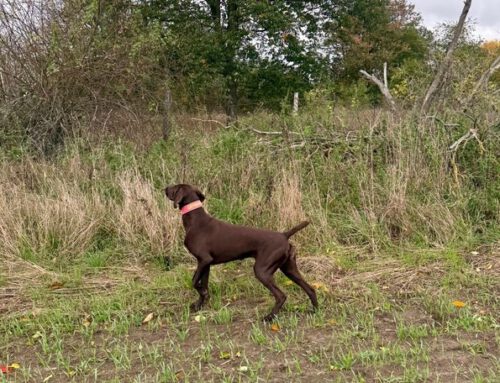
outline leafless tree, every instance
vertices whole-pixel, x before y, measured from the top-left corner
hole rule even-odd
[[[472,1],[473,0],[465,0],[463,9],[461,14],[452,39],[449,45],[445,56],[439,67],[435,76],[424,97],[421,107],[421,114],[426,115],[429,110],[432,103],[439,92],[442,88],[452,63],[453,54],[458,44],[459,38],[462,32],[466,18],[468,14]]]

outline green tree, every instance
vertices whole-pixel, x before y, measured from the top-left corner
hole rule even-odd
[[[421,18],[412,5],[403,0],[357,0],[355,1],[342,1],[342,9],[339,13],[339,20],[337,24],[332,24],[329,33],[329,42],[339,47],[339,53],[332,63],[332,76],[336,82],[348,86],[358,81],[360,77],[359,72],[362,69],[372,72],[380,71],[386,61],[391,68],[399,67],[408,61],[423,61],[428,50],[429,38],[428,33],[420,26]],[[373,95],[379,96],[378,91],[373,87]]]
[[[188,89],[192,96],[198,91],[207,92],[216,89],[218,96],[224,99],[227,113],[234,117],[240,104],[255,105],[263,101],[260,97],[266,97],[276,107],[281,99],[290,91],[303,91],[310,88],[313,80],[318,78],[325,65],[325,60],[319,47],[321,43],[320,32],[327,13],[333,2],[317,0],[309,1],[210,0],[200,1],[151,0],[143,2],[143,13],[146,21],[158,20],[164,25],[164,37],[167,45],[166,64],[174,80],[185,85],[180,88]]]

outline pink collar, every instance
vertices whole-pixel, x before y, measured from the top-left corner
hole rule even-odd
[[[201,201],[200,200],[196,200],[196,201],[190,203],[182,207],[180,211],[182,216],[183,215],[186,214],[192,211],[193,210],[203,207],[203,205]]]

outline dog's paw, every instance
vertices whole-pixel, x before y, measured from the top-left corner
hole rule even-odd
[[[202,288],[202,281],[200,280],[199,279],[196,283],[192,282],[193,288],[197,290]]]
[[[190,311],[192,312],[196,312],[200,310],[202,305],[199,301],[195,302],[190,305]]]
[[[270,313],[272,314],[269,314],[263,317],[262,320],[265,322],[271,322],[276,318],[276,314]]]

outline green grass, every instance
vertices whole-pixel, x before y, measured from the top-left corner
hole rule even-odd
[[[236,278],[248,264],[214,267],[210,289],[220,297],[198,314],[190,313],[187,304],[196,298],[196,293],[186,286],[187,268],[181,265],[165,272],[156,263],[145,267],[147,278],[130,278],[125,276],[109,290],[102,286],[91,293],[86,291],[87,278],[112,277],[110,271],[87,274],[76,286],[82,289],[68,295],[50,289],[49,285],[24,290],[32,303],[33,313],[14,311],[0,319],[0,332],[4,335],[0,351],[4,363],[20,363],[21,369],[15,374],[19,381],[38,381],[52,374],[55,379],[75,381],[100,381],[236,381],[241,380],[258,381],[269,376],[306,380],[313,376],[332,381],[374,381],[417,382],[434,379],[444,373],[454,374],[464,381],[494,381],[498,376],[493,372],[498,364],[499,341],[492,341],[499,325],[495,319],[498,303],[485,313],[471,302],[461,310],[451,304],[454,291],[450,289],[438,299],[418,294],[407,300],[373,282],[368,289],[352,286],[360,291],[354,296],[343,290],[328,293],[320,291],[321,309],[313,315],[295,307],[309,304],[305,293],[291,286],[283,286],[290,298],[276,321],[277,331],[258,320],[272,305],[272,299],[251,275]],[[444,357],[448,360],[447,367],[436,368],[434,361]],[[420,323],[415,311],[434,320],[428,323]],[[145,325],[141,322],[151,312],[154,318]],[[476,291],[482,294],[494,294],[490,289]],[[439,280],[433,280],[433,286],[439,291]],[[457,358],[468,363],[452,363]],[[78,273],[71,268],[68,277]],[[450,274],[455,269],[446,263]],[[77,269],[86,266],[82,264],[73,266]],[[384,302],[392,303],[383,307]]]

